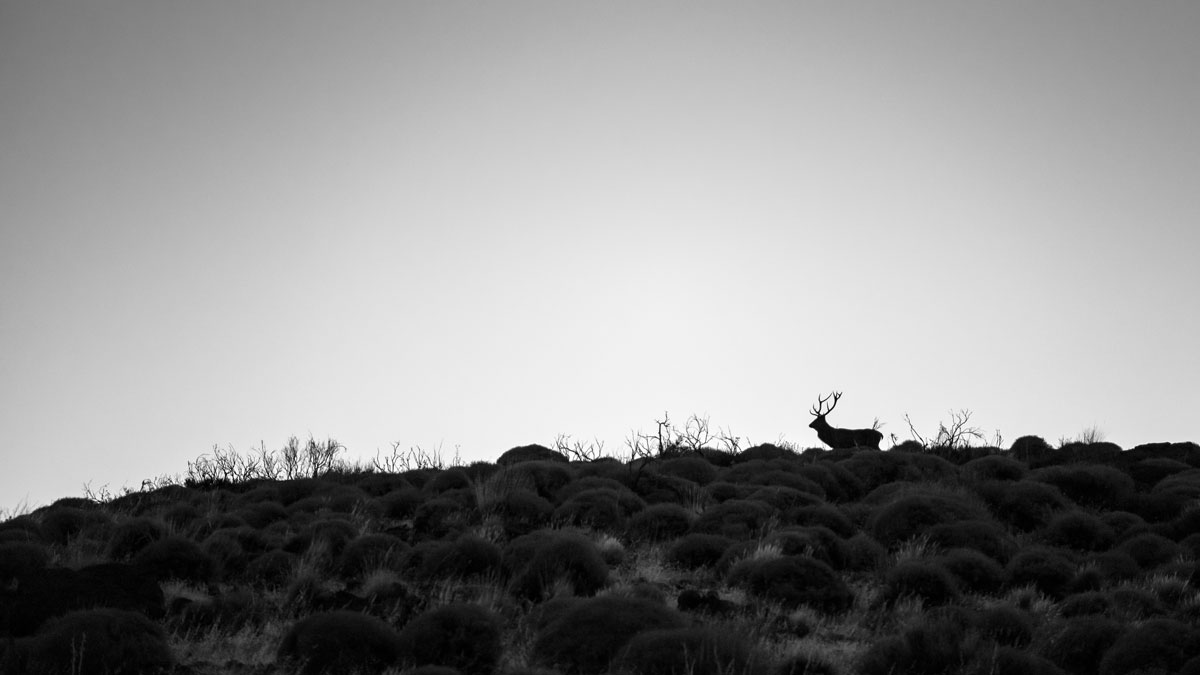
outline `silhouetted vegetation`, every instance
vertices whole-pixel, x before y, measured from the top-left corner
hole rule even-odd
[[[694,416],[679,429],[665,415],[654,434],[632,434],[617,458],[563,435],[550,446],[526,445],[502,453],[496,462],[461,463],[434,450],[395,448],[367,465],[351,465],[336,441],[291,441],[279,452],[217,450],[191,464],[187,478],[99,499],[69,498],[0,523],[0,668],[1,672],[330,673],[404,672],[425,675],[799,675],[803,673],[1079,673],[1188,672],[1200,670],[1200,563],[1200,445],[1155,443],[1127,451],[1089,437],[1054,447],[1034,435],[1020,438],[1007,450],[975,443],[965,416],[943,426],[955,442],[912,441],[887,451],[860,447],[805,451],[783,443],[740,448],[740,440]]]

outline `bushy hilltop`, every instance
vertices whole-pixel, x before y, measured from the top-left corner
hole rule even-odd
[[[492,462],[446,467],[417,464],[402,472],[347,470],[314,447],[302,479],[244,479],[194,469],[191,479],[102,501],[69,498],[0,524],[0,673],[418,673],[422,675],[750,675],[954,673],[1200,673],[1200,446],[1191,443],[1146,445],[1127,450],[1105,443],[1076,443],[1053,448],[1038,437],[1022,437],[1010,448],[795,450],[766,444],[735,452],[674,446],[619,459],[579,460],[538,444],[511,449]],[[245,466],[258,460],[226,456],[224,466]]]

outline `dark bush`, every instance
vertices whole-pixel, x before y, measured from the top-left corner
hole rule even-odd
[[[738,453],[734,459],[734,465],[754,461],[785,460],[794,460],[798,457],[793,451],[770,443],[764,443],[746,449]]]
[[[170,536],[152,543],[141,549],[133,558],[134,564],[139,565],[158,581],[164,581],[174,579],[201,583],[205,583],[213,579],[217,566],[216,561],[192,540],[178,536]]]
[[[670,563],[689,570],[694,570],[704,567],[710,567],[716,564],[730,547],[734,544],[734,540],[720,535],[694,533],[683,536],[670,547],[666,554],[666,561]]]
[[[421,614],[408,623],[400,633],[400,643],[409,663],[416,666],[434,665],[454,668],[464,675],[490,675],[496,668],[502,653],[502,625],[500,619],[489,611],[477,605],[460,603],[443,606]]]
[[[1118,588],[1111,591],[1112,603],[1110,615],[1119,620],[1130,622],[1162,615],[1166,613],[1166,607],[1152,591],[1138,588]]]
[[[761,531],[775,511],[768,505],[758,501],[734,499],[713,506],[705,510],[692,524],[692,532],[696,533],[721,535],[733,539],[748,539],[756,535]]]
[[[712,463],[700,457],[691,456],[668,459],[658,464],[656,470],[663,474],[685,479],[699,485],[706,485],[717,479],[718,469]]]
[[[786,516],[787,521],[799,525],[810,525],[826,527],[841,537],[846,538],[851,537],[855,532],[855,527],[848,517],[838,508],[825,504],[802,506],[788,510]]]
[[[1002,563],[1007,561],[1018,547],[1012,537],[995,521],[971,519],[935,525],[928,530],[927,535],[930,542],[944,549],[959,548],[969,548],[980,552]]]
[[[748,496],[747,500],[760,502],[770,505],[774,510],[782,511],[805,506],[810,506],[822,503],[821,498],[810,493],[793,487],[780,485],[767,485],[758,488]]]
[[[1010,587],[1018,587],[1030,584],[1051,597],[1060,598],[1065,595],[1075,574],[1075,565],[1065,556],[1053,549],[1035,546],[1026,548],[1013,556],[1006,569]]]
[[[573,467],[563,462],[542,460],[523,462],[511,467],[511,472],[530,481],[538,495],[554,503],[559,492],[574,482],[576,477]]]
[[[471,487],[471,482],[469,476],[463,469],[457,468],[448,468],[437,473],[430,478],[423,487],[423,490],[431,494],[438,494],[453,490],[462,489]]]
[[[1099,675],[1124,675],[1128,673],[1157,672],[1175,673],[1190,659],[1200,654],[1200,636],[1195,629],[1183,623],[1169,619],[1152,619],[1125,631],[1105,653],[1099,668]]]
[[[386,534],[377,533],[358,536],[346,544],[337,562],[338,573],[343,579],[357,580],[367,573],[376,569],[395,569],[409,548],[408,544],[397,537]]]
[[[821,526],[798,527],[794,526],[775,531],[763,539],[764,543],[778,546],[784,555],[808,555],[836,569],[844,569],[850,556],[849,548],[845,541],[829,529]]]
[[[1127,468],[1127,472],[1142,488],[1150,488],[1166,477],[1187,471],[1194,467],[1183,462],[1168,458],[1148,458],[1136,462]]]
[[[1073,593],[1060,604],[1060,614],[1065,618],[1090,615],[1105,615],[1112,607],[1112,598],[1108,593],[1096,590]]]
[[[489,505],[489,511],[500,518],[506,536],[510,538],[526,534],[545,526],[553,515],[554,507],[548,500],[531,491],[523,490],[510,490]]]
[[[49,555],[45,547],[41,544],[25,542],[0,543],[0,589],[7,585],[6,581],[13,578],[32,574],[45,568],[49,563]]]
[[[915,494],[901,497],[876,510],[867,521],[867,528],[877,541],[889,547],[893,547],[937,525],[965,520],[983,520],[988,515],[972,504],[940,495],[926,495]]]
[[[1043,542],[1052,546],[1059,546],[1080,551],[1102,551],[1112,547],[1116,536],[1112,528],[1095,515],[1081,510],[1073,510],[1057,514],[1038,534]]]
[[[1038,656],[1017,648],[1009,646],[1000,646],[989,652],[977,654],[972,664],[968,666],[967,672],[973,675],[1063,675],[1063,671],[1051,662]]]
[[[140,612],[153,619],[163,616],[163,595],[159,584],[134,565],[107,563],[83,568],[78,571],[55,568],[43,569],[22,578],[11,598],[11,633],[18,637],[32,634],[46,620],[77,610],[104,607]]]
[[[695,517],[693,513],[678,504],[653,504],[636,514],[630,519],[626,534],[630,539],[656,542],[675,539],[687,533]]]
[[[515,447],[502,453],[496,461],[497,465],[506,466],[513,465],[525,462],[541,461],[565,463],[569,460],[562,454],[545,446],[537,444],[528,445]]]
[[[1033,641],[1035,626],[1034,618],[1026,611],[1006,605],[997,605],[979,611],[974,620],[973,625],[982,636],[999,644],[1014,647],[1025,647]]]
[[[885,638],[871,646],[859,660],[857,672],[863,675],[915,675],[929,673],[959,673],[978,653],[983,653],[978,636],[968,632],[969,624],[968,617],[952,614],[929,613],[920,622],[909,628],[900,636]]]
[[[1113,550],[1091,556],[1088,561],[1088,569],[1093,569],[1099,574],[1101,582],[1112,583],[1127,580],[1132,578],[1141,572],[1141,568],[1135,560],[1126,552],[1119,550]]]
[[[969,461],[961,466],[960,472],[963,477],[978,481],[990,480],[1005,481],[1016,481],[1024,477],[1029,470],[1023,463],[1011,457],[1000,455],[989,455]]]
[[[445,496],[430,499],[422,503],[416,508],[413,518],[413,527],[414,535],[420,539],[440,539],[451,533],[461,531],[472,521],[472,509],[464,507],[460,502]]]
[[[1030,475],[1032,480],[1055,486],[1066,496],[1081,506],[1109,510],[1119,507],[1135,490],[1134,482],[1129,476],[1112,467],[1100,465],[1065,465],[1046,467],[1035,471]]]
[[[968,592],[990,594],[1000,590],[1004,585],[1007,579],[1004,569],[996,560],[974,549],[959,548],[950,550],[936,558],[936,562],[957,580],[959,588]]]
[[[705,486],[703,491],[713,502],[720,503],[732,500],[739,500],[747,498],[757,488],[754,486],[736,484],[718,480]]]
[[[281,550],[273,550],[264,553],[251,560],[247,565],[243,575],[244,579],[253,584],[273,588],[283,585],[290,579],[297,563],[297,556]]]
[[[288,510],[280,503],[269,501],[263,501],[247,505],[233,513],[248,525],[257,529],[262,529],[275,522],[287,520],[289,516]]]
[[[104,675],[164,672],[172,665],[173,659],[163,629],[142,614],[115,609],[88,609],[70,613],[48,622],[33,638],[21,641],[0,665],[5,673],[24,673],[30,675],[58,675],[64,673],[75,675]]]
[[[855,481],[840,465],[826,462],[797,467],[796,473],[818,485],[827,500],[833,502],[845,502],[856,498],[861,495],[861,483]]]
[[[1107,649],[1115,643],[1124,630],[1123,626],[1117,622],[1102,616],[1074,616],[1051,628],[1048,636],[1042,643],[1040,653],[1064,670],[1073,675],[1094,675],[1099,672],[1100,663]]]
[[[554,519],[574,525],[602,530],[616,531],[623,527],[628,517],[646,507],[644,500],[629,492],[602,488],[597,488],[584,491],[574,495],[561,503],[554,513]]]
[[[389,518],[396,519],[410,518],[414,515],[417,508],[424,502],[426,497],[419,489],[412,487],[406,487],[389,492],[375,501],[381,508],[384,515]]]
[[[847,552],[846,569],[858,571],[867,571],[876,569],[887,562],[888,550],[868,535],[860,532],[846,540]]]
[[[511,590],[518,598],[539,601],[547,597],[557,582],[564,581],[570,584],[577,596],[593,595],[608,582],[608,568],[593,544],[583,535],[566,532],[540,536],[538,532],[528,535],[533,543],[529,555],[519,557],[529,561],[520,567],[509,567],[515,571],[511,584]],[[504,556],[511,561],[513,552],[522,548],[521,538],[511,543]]]
[[[743,588],[756,598],[779,602],[787,607],[809,606],[827,613],[841,613],[852,605],[854,597],[848,586],[828,565],[807,556],[785,556],[772,559],[747,559],[736,564],[729,572],[726,582]]]
[[[293,668],[301,675],[316,675],[320,673],[342,673],[350,671],[358,673],[381,672],[397,664],[405,654],[401,646],[400,638],[387,622],[375,617],[351,611],[335,611],[315,614],[296,622],[283,637],[277,652],[277,660]]]
[[[614,595],[568,603],[539,631],[533,646],[533,655],[538,662],[558,668],[567,675],[598,675],[607,671],[611,662],[634,636],[645,631],[684,628],[688,623],[681,614],[657,602]]]
[[[109,557],[114,560],[127,560],[149,544],[166,537],[166,529],[162,522],[144,517],[139,517],[127,520],[116,525],[109,540],[108,553]]]
[[[40,528],[41,534],[47,542],[60,545],[66,545],[69,539],[78,535],[90,528],[106,524],[111,521],[108,516],[92,507],[82,508],[67,506],[51,506],[43,512]]]
[[[898,564],[885,575],[882,600],[889,605],[903,598],[912,597],[921,599],[926,607],[943,605],[958,599],[960,594],[955,578],[935,561],[909,560]]]
[[[1017,438],[1010,447],[1010,453],[1013,458],[1030,465],[1042,465],[1054,460],[1056,456],[1056,452],[1045,440],[1037,436],[1029,435]]]
[[[466,534],[453,541],[424,542],[411,550],[404,562],[405,568],[412,571],[417,578],[423,580],[444,579],[459,579],[499,575],[501,571],[501,551],[496,545],[475,535]]]
[[[1133,535],[1146,531],[1148,527],[1144,519],[1136,514],[1124,511],[1112,511],[1100,513],[1100,519],[1112,529],[1118,541]]]
[[[688,589],[681,592],[677,599],[677,607],[680,611],[712,615],[717,616],[729,614],[736,610],[737,606],[732,602],[721,599],[715,590],[710,590],[702,594],[694,589]]]
[[[1027,480],[1013,482],[1003,481],[987,481],[979,484],[976,488],[996,517],[1022,531],[1030,531],[1043,526],[1051,519],[1054,513],[1067,508],[1068,502],[1058,489],[1051,485]]]
[[[1183,553],[1183,549],[1175,542],[1160,535],[1148,532],[1127,539],[1118,546],[1117,550],[1127,554],[1142,568],[1146,570],[1153,569],[1175,558]]]
[[[685,628],[650,630],[638,634],[629,641],[616,662],[615,672],[629,672],[641,675],[753,675],[760,670],[749,639],[732,631],[703,627]]]
[[[284,550],[299,555],[312,551],[314,553],[320,552],[323,558],[330,562],[340,556],[348,544],[358,536],[358,529],[348,521],[334,518],[315,521],[305,526],[283,546]]]

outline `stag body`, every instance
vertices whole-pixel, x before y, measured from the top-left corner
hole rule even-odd
[[[832,427],[826,420],[826,415],[832,412],[842,394],[838,391],[831,394],[833,402],[828,409],[823,409],[825,404],[829,397],[819,398],[819,404],[812,409],[811,413],[816,417],[809,426],[817,431],[818,438],[833,449],[840,449],[861,447],[879,450],[879,445],[884,435],[876,429],[845,429]]]

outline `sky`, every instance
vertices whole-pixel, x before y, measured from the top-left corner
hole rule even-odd
[[[987,437],[1037,434],[1052,442],[1092,429],[1123,447],[1158,441],[1198,441],[1200,289],[1200,4],[1192,2],[458,2],[0,1],[0,433],[0,509],[41,505],[91,489],[137,487],[143,479],[178,472],[213,447],[278,449],[291,436],[338,439],[353,459],[420,445],[476,462],[565,433],[618,451],[631,431],[699,414],[750,443],[786,441],[819,448],[808,411],[821,393],[845,392],[829,422],[911,438],[905,415],[924,436],[964,408]]]

